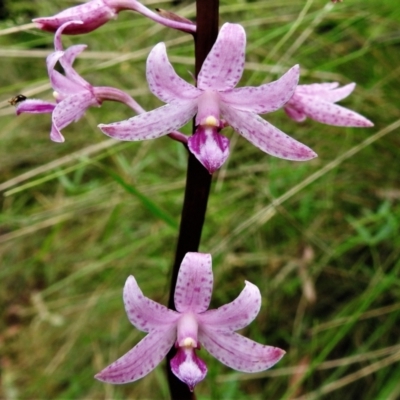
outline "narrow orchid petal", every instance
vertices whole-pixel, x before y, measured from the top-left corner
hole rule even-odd
[[[211,254],[195,253],[188,252],[185,256],[181,264],[178,275],[174,297],[175,306],[178,312],[184,312],[191,311],[195,313],[200,313],[206,311],[210,303],[213,283],[213,278],[211,260]]]
[[[49,102],[37,99],[27,99],[16,104],[16,114],[19,115],[22,113],[52,113],[56,106],[56,104]]]
[[[99,127],[105,134],[118,140],[135,141],[158,138],[178,129],[187,123],[196,113],[196,102],[192,101],[183,104],[179,103],[171,103],[149,112],[138,115],[130,119],[110,124],[100,124]]]
[[[179,348],[175,356],[171,359],[170,363],[171,369],[175,376],[177,376],[180,380],[188,385],[189,389],[193,392],[195,386],[204,379],[207,373],[207,368],[205,363],[196,354],[194,349],[190,348]]]
[[[54,45],[55,51],[63,51],[62,40],[61,38],[64,30],[69,26],[72,25],[81,25],[84,23],[81,21],[77,20],[75,21],[70,21],[66,22],[59,27],[56,32],[54,38]]]
[[[106,1],[101,0],[93,0],[83,4],[69,8],[51,17],[37,18],[32,20],[38,27],[38,28],[46,31],[55,32],[59,27],[68,22],[78,20],[83,22],[82,25],[73,24],[68,26],[64,29],[64,34],[78,34],[90,32],[101,26],[116,16],[116,10],[108,6]]]
[[[188,140],[188,145],[189,149],[209,172],[211,174],[220,168],[229,156],[229,139],[218,133],[215,127],[205,127],[199,126],[194,134]]]
[[[305,161],[316,157],[316,153],[309,148],[284,133],[254,113],[237,110],[225,105],[221,106],[222,117],[226,119],[227,123],[232,126],[235,130],[257,147],[263,151],[279,158],[297,161]]]
[[[235,331],[243,328],[251,323],[255,318],[259,312],[261,305],[261,295],[259,289],[253,284],[247,281],[245,281],[246,286],[235,300],[215,310],[209,310],[202,314],[198,315],[198,321],[201,326],[206,326],[207,328],[211,328]]]
[[[69,79],[54,69],[56,63],[61,59],[64,54],[63,52],[54,52],[48,56],[46,61],[47,65],[48,73],[52,87],[57,93],[65,95],[71,94],[75,94],[82,91],[87,89],[80,84],[74,82]]]
[[[169,103],[174,101],[189,100],[193,100],[200,96],[202,92],[179,77],[174,70],[168,59],[164,43],[159,43],[153,48],[148,57],[146,73],[147,79],[151,92],[164,102]]]
[[[300,70],[298,64],[292,68],[278,80],[273,82],[256,87],[244,87],[230,90],[226,92],[220,93],[221,100],[235,108],[245,111],[249,111],[257,113],[267,113],[275,111],[285,105],[293,95],[295,91],[298,82]]]
[[[332,102],[337,102],[345,98],[351,94],[355,88],[356,84],[355,83],[351,83],[349,84],[344,86],[340,88],[335,89],[324,92],[320,95],[325,101]]]
[[[337,88],[340,84],[337,82],[325,82],[321,83],[317,83],[302,85],[298,85],[297,90],[299,93],[306,94],[313,94],[317,93],[330,91],[333,89]]]
[[[47,69],[49,76],[52,71],[53,71],[56,64],[59,60],[64,55],[64,51],[55,51],[47,56],[46,61]]]
[[[54,142],[59,143],[63,143],[65,142],[65,138],[60,131],[53,123],[52,126],[50,134],[50,139]]]
[[[205,60],[198,76],[198,88],[205,90],[209,89],[221,91],[234,88],[239,81],[243,73],[245,57],[246,35],[242,26],[238,24],[225,23],[221,28],[217,40]]]
[[[310,95],[301,95],[301,105],[299,108],[310,118],[325,124],[337,126],[360,127],[370,127],[374,124],[366,118],[359,114],[346,108],[340,106]]]
[[[355,83],[348,84],[340,88],[337,88],[339,84],[336,82],[331,83],[323,83],[317,84],[301,85],[297,86],[296,90],[296,94],[305,95],[315,96],[320,98],[329,102],[337,102],[345,98],[352,93],[356,85]]]
[[[75,59],[81,52],[88,47],[85,45],[76,45],[70,47],[65,51],[63,56],[59,59],[60,63],[64,70],[66,77],[71,81],[89,90],[93,87],[76,72],[72,65]]]
[[[292,106],[288,103],[289,104],[285,105],[284,110],[288,116],[292,119],[297,122],[302,122],[306,120],[306,115],[301,111]]]
[[[69,95],[73,95],[82,92],[86,92],[87,89],[76,83],[71,81],[65,76],[53,69],[49,75],[50,81],[52,86],[54,90],[54,95],[57,100],[61,101],[65,97]]]
[[[71,46],[65,50],[63,55],[60,59],[60,62],[62,66],[66,72],[67,74],[67,70],[71,69],[71,67],[75,60],[78,55],[84,51],[87,47],[87,45],[82,44],[80,45],[75,45]]]
[[[114,384],[119,384],[136,381],[149,373],[161,362],[173,345],[176,337],[175,326],[170,328],[153,330],[146,336],[131,350],[123,356],[96,375],[95,378],[101,381]]]
[[[221,362],[229,367],[242,372],[257,372],[265,370],[271,367],[279,361],[285,353],[283,350],[275,347],[262,345],[251,340],[243,336],[233,332],[204,328],[199,330],[199,340],[206,350]]]
[[[97,101],[90,92],[84,92],[69,96],[56,105],[52,115],[52,128],[50,136],[53,141],[59,142],[63,142],[64,139],[60,131],[62,129],[71,123],[80,119],[88,107],[93,106],[97,106],[99,105]]]
[[[87,46],[85,45],[77,45],[69,47],[66,51],[57,51],[52,53],[47,57],[46,61],[48,73],[53,88],[58,92],[68,94],[75,94],[79,91],[85,90],[89,90],[93,87],[86,81],[72,68],[72,64],[76,56],[80,54]],[[63,75],[55,70],[55,66],[58,61],[64,69],[66,76]]]
[[[164,306],[159,304],[144,296],[137,283],[134,277],[130,276],[127,280],[124,289],[123,295],[126,312],[131,323],[138,329],[145,332],[149,332],[151,330],[156,329],[165,325],[170,325],[178,320],[180,316],[177,312],[170,310]]]

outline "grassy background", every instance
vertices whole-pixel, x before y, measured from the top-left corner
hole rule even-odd
[[[399,99],[400,75],[400,11],[394,0],[348,0],[336,5],[320,0],[277,0],[265,1],[221,0],[221,22],[237,22],[245,25],[248,41],[246,70],[239,85],[257,85],[274,79],[298,62],[302,69],[301,83],[326,81],[357,82],[357,89],[343,104],[376,122],[373,129],[336,128],[308,120],[299,126],[279,111],[266,116],[271,123],[314,149],[320,157],[307,163],[294,163],[267,156],[233,132],[226,132],[231,139],[231,156],[223,168],[215,174],[201,249],[213,255],[215,283],[212,308],[234,299],[243,288],[245,279],[259,285],[263,299],[261,313],[242,333],[255,340],[284,348],[288,353],[274,369],[259,374],[242,374],[226,368],[202,350],[199,355],[209,364],[208,378],[195,389],[199,399],[394,399],[400,397],[400,277]],[[105,103],[101,109],[90,109],[82,120],[64,129],[65,145],[49,142],[50,115],[23,115],[16,118],[7,100],[19,93],[35,98],[52,99],[45,68],[45,57],[52,49],[52,34],[36,31],[29,23],[31,17],[54,14],[75,2],[43,0],[8,2],[0,27],[1,74],[0,79],[0,172],[1,210],[0,221],[1,397],[5,399],[147,399],[169,398],[163,366],[136,383],[120,386],[105,385],[93,379],[93,375],[135,345],[144,335],[131,327],[120,299],[127,275],[134,274],[146,296],[165,304],[184,188],[186,157],[183,147],[167,138],[137,143],[120,143],[107,139],[95,126],[131,117],[131,111],[119,104]],[[64,38],[64,45],[86,42],[89,46],[75,66],[91,84],[122,87],[148,109],[161,105],[148,91],[145,79],[145,58],[153,45],[165,40],[171,60],[180,75],[189,81],[193,65],[193,46],[189,36],[160,27],[128,11],[90,35]],[[148,198],[171,217],[173,223],[167,224],[145,205]],[[177,8],[181,15],[194,19],[194,6],[186,1]],[[133,195],[114,179],[116,175],[143,196]],[[152,7],[171,8],[170,2],[145,1]]]

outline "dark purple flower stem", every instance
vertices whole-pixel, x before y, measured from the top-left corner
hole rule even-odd
[[[174,263],[172,272],[168,308],[175,310],[174,295],[179,268],[184,256],[188,252],[194,252],[198,251],[205,217],[212,176],[189,151],[186,186],[183,207],[181,217],[180,228]],[[216,40],[218,33],[219,11],[219,0],[197,0],[196,3],[197,10],[196,15],[196,20],[197,30],[195,36],[195,75],[197,76],[205,59]],[[179,380],[172,372],[170,366],[170,360],[175,354],[175,349],[173,347],[167,356],[167,366],[169,387],[172,400],[195,400],[195,395],[189,389],[187,385]]]

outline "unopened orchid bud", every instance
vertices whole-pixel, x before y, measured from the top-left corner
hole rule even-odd
[[[107,1],[103,0],[92,0],[92,1],[73,7],[67,9],[51,17],[45,17],[33,19],[38,28],[46,31],[55,32],[60,27],[66,23],[72,21],[81,21],[83,24],[72,24],[66,27],[63,31],[64,34],[81,34],[90,32],[103,25],[110,20],[116,18],[119,10],[109,5]]]
[[[46,31],[55,32],[61,26],[68,22],[75,21],[81,21],[82,25],[70,25],[65,28],[63,34],[82,34],[90,32],[100,27],[112,19],[115,19],[120,11],[128,10],[137,12],[165,26],[183,31],[192,33],[196,31],[196,26],[190,21],[175,15],[175,18],[167,17],[154,12],[149,9],[136,0],[91,0],[89,2],[73,7],[67,9],[51,17],[45,17],[37,18],[32,21],[36,24],[38,28]]]

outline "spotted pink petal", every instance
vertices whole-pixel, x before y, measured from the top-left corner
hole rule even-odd
[[[201,90],[216,90],[220,91],[227,90],[234,88],[239,81],[243,73],[245,57],[246,35],[242,26],[238,24],[225,23],[221,28],[219,34],[215,43],[203,64],[197,80],[198,86]]]
[[[145,332],[162,327],[166,325],[170,325],[176,322],[180,316],[177,312],[170,310],[166,307],[144,296],[137,283],[134,277],[130,276],[127,280],[124,289],[123,295],[126,312],[131,323],[138,329]]]
[[[222,330],[207,329],[209,328],[201,328],[199,332],[199,340],[206,350],[221,362],[231,368],[244,372],[257,372],[265,370],[271,367],[279,361],[285,353],[283,350],[275,347],[262,345],[236,333]]]
[[[59,103],[57,105],[52,114],[52,127],[50,135],[51,140],[58,142],[64,142],[65,140],[60,131],[62,129],[72,122],[76,121],[82,117],[88,107],[93,106],[99,106],[99,104],[94,96],[89,92],[82,92],[67,97]]]
[[[17,103],[16,108],[16,114],[19,115],[22,113],[49,113],[53,112],[56,106],[56,104],[41,100],[37,99],[28,99],[21,102]]]
[[[298,82],[300,69],[298,65],[294,65],[289,71],[276,81],[256,87],[243,87],[220,93],[220,99],[236,109],[258,113],[267,113],[275,111],[285,105],[293,95],[295,91]]]
[[[197,107],[195,100],[182,103],[172,103],[156,109],[152,111],[138,115],[130,119],[110,124],[100,124],[99,127],[105,134],[118,140],[133,141],[152,139],[163,136],[180,128],[184,125],[195,115]]]
[[[234,301],[214,310],[209,310],[204,313],[197,316],[198,321],[200,325],[209,328],[235,331],[243,328],[250,324],[255,318],[259,312],[261,305],[261,295],[259,289],[253,284],[247,281],[245,283],[245,287],[240,294]]]
[[[169,103],[174,101],[189,100],[195,99],[201,95],[201,91],[188,83],[178,76],[169,61],[167,55],[165,45],[164,43],[159,43],[153,48],[148,57],[146,73],[147,79],[151,92],[164,102]]]
[[[213,278],[211,260],[211,254],[195,253],[188,252],[185,256],[181,264],[178,275],[174,297],[175,306],[178,312],[183,313],[189,311],[196,313],[200,313],[206,311],[208,308],[210,303],[213,284]]]
[[[123,356],[96,375],[95,378],[101,381],[114,384],[121,384],[138,380],[150,372],[161,362],[173,345],[176,337],[176,330],[174,326],[167,329],[161,329],[153,330],[140,341],[136,346]]]
[[[373,126],[373,123],[361,115],[355,112],[343,107],[310,95],[298,95],[301,99],[300,107],[295,106],[310,118],[322,123],[335,126],[367,127]]]
[[[355,88],[355,83],[351,83],[340,88],[338,88],[339,83],[335,82],[330,83],[320,83],[304,85],[298,85],[296,89],[296,94],[306,95],[310,95],[318,97],[329,102],[337,102],[345,98],[352,93]]]
[[[225,105],[221,105],[221,113],[223,118],[239,133],[257,147],[267,153],[280,158],[297,161],[303,161],[311,159],[317,156],[311,149],[292,138],[287,135],[257,115],[250,112],[237,110],[231,107]]]
[[[339,82],[325,82],[321,83],[317,83],[302,85],[298,85],[297,90],[299,93],[306,94],[314,94],[318,93],[331,91],[339,86]]]

